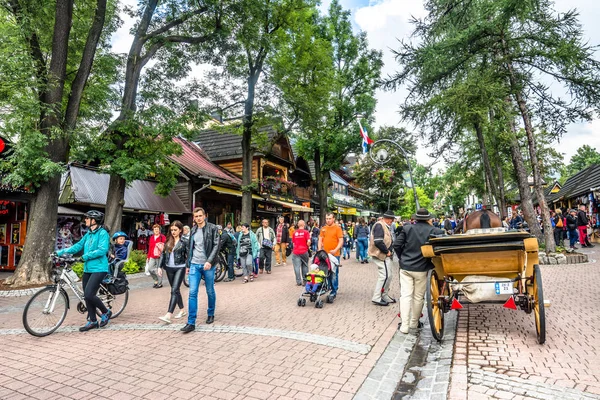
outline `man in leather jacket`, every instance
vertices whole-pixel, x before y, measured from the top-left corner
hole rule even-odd
[[[432,216],[426,208],[420,208],[415,215],[416,223],[412,225],[405,225],[396,238],[394,244],[394,249],[400,261],[400,279],[401,291],[400,308],[402,321],[400,331],[407,334],[410,328],[417,328],[423,306],[426,283],[427,272],[434,267],[430,259],[423,257],[420,247],[427,242],[432,234],[438,235],[446,233],[442,229],[436,228],[432,225]]]
[[[208,309],[207,311],[208,317],[205,323],[210,324],[214,322],[214,315],[216,304],[216,294],[214,289],[215,275],[215,265],[218,261],[217,257],[220,246],[220,235],[216,226],[206,221],[206,214],[203,208],[194,208],[193,219],[194,217],[194,226],[190,234],[190,242],[189,246],[190,252],[187,263],[189,272],[189,307],[188,323],[180,330],[185,333],[195,330],[195,325],[198,305],[197,298],[200,280],[204,278],[208,302]]]

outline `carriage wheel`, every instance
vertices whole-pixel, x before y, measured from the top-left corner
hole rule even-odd
[[[533,296],[533,305],[532,307],[534,312],[535,318],[537,337],[539,344],[543,344],[546,338],[545,321],[545,311],[543,294],[542,279],[540,270],[539,265],[536,264],[534,265],[532,294]]]
[[[432,269],[427,273],[426,296],[426,301],[429,321],[433,337],[438,341],[441,341],[444,333],[444,312],[442,308],[440,308],[440,288],[437,273]]]

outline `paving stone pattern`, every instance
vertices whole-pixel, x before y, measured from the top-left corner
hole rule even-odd
[[[497,305],[467,305],[459,314],[449,396],[451,400],[501,398],[511,399],[534,398],[539,399],[600,398],[600,316],[597,298],[600,276],[600,262],[594,261],[585,264],[565,265],[546,265],[541,267],[544,297],[553,304],[546,310],[546,344],[537,344],[534,316],[520,311],[505,309]],[[594,249],[583,249],[591,260],[597,258]]]
[[[287,266],[274,267],[271,275],[262,274],[253,283],[243,284],[241,280],[217,283],[217,307],[215,325],[205,326],[206,300],[204,289],[200,289],[197,332],[186,335],[177,330],[186,321],[180,320],[170,326],[164,326],[156,317],[165,314],[170,295],[168,286],[153,290],[151,278],[139,279],[132,283],[129,303],[123,314],[103,329],[80,333],[76,330],[86,319],[72,307],[60,331],[44,338],[36,338],[24,333],[20,316],[28,296],[0,298],[0,328],[8,345],[3,348],[0,375],[0,399],[42,398],[47,399],[86,399],[99,398],[122,399],[351,399],[358,390],[394,336],[398,321],[396,307],[377,307],[370,302],[377,277],[376,267],[372,264],[359,264],[354,261],[344,261],[340,273],[340,288],[336,302],[317,310],[311,302],[305,307],[296,306],[302,288],[296,286],[290,259]],[[392,283],[392,296],[398,297],[397,274]],[[187,306],[187,288],[182,287],[182,293]]]

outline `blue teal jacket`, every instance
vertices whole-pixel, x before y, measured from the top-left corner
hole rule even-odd
[[[254,260],[259,255],[260,247],[257,237],[255,233],[251,231],[249,231],[251,242],[252,259]],[[239,235],[237,241],[238,239],[236,250],[236,259],[240,259],[239,251],[240,253],[240,240],[242,236],[242,235],[241,231]]]
[[[102,227],[93,230],[89,230],[80,241],[69,248],[58,251],[56,255],[61,256],[66,253],[71,254],[75,254],[79,252],[83,249],[82,261],[84,261],[84,272],[86,273],[109,272],[108,256],[107,257],[110,246],[110,240],[108,232]]]

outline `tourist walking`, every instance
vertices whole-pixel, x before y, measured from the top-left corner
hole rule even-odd
[[[394,213],[389,210],[383,214],[383,219],[375,223],[369,241],[368,253],[371,257],[378,269],[378,277],[372,299],[373,303],[380,306],[387,306],[391,303],[396,303],[396,300],[389,295],[389,288],[392,277],[392,256],[393,237],[391,225],[395,217]]]
[[[343,245],[343,233],[341,227],[335,223],[335,217],[333,213],[326,213],[326,224],[322,227],[320,232],[318,249],[326,252],[336,257],[338,261],[338,266],[335,273],[332,278],[332,289],[330,295],[334,298],[336,297],[339,286],[339,271],[340,251]]]
[[[589,225],[589,221],[586,212],[586,207],[583,203],[579,205],[579,210],[577,213],[577,225],[579,236],[579,241],[582,248],[589,247],[594,247],[590,242],[587,233],[587,229]]]
[[[431,234],[444,234],[444,230],[432,226],[432,216],[426,208],[420,208],[415,215],[416,224],[412,225],[405,225],[396,238],[393,246],[400,262],[400,281],[401,291],[400,308],[402,321],[400,331],[405,334],[409,332],[409,328],[419,328],[419,319],[423,307],[427,272],[435,267],[430,259],[424,257],[421,251],[421,246],[427,242]]]
[[[564,245],[564,238],[563,233],[564,235],[563,224],[563,217],[561,209],[556,209],[552,217],[552,221],[554,226],[553,234],[554,234],[555,245],[563,247]]]
[[[567,229],[569,238],[570,249],[573,250],[578,249],[575,245],[578,240],[579,236],[577,228],[577,210],[571,209],[568,214],[566,218],[567,225]]]
[[[292,237],[293,252],[292,257],[292,262],[294,269],[297,286],[302,286],[307,273],[308,273],[308,267],[309,257],[308,250],[311,243],[311,235],[305,228],[305,222],[302,220],[298,220],[298,228],[294,233]]]
[[[260,247],[256,235],[250,230],[250,226],[247,222],[241,225],[241,230],[239,234],[235,253],[236,257],[240,262],[243,272],[243,283],[252,282],[254,279],[254,275],[253,271],[254,267],[254,259],[259,255]]]
[[[158,276],[159,261],[166,241],[166,237],[161,233],[161,229],[160,225],[156,224],[153,227],[153,235],[150,236],[148,253],[146,263],[147,261],[147,271],[154,280],[154,284],[153,288],[162,288],[162,277]]]
[[[360,263],[368,263],[367,254],[368,247],[369,241],[370,229],[365,220],[361,218],[358,225],[354,228],[357,242],[358,256]]]
[[[229,229],[225,228],[224,230],[219,229],[222,227],[216,226],[220,233],[220,250],[225,256],[227,263],[227,277],[223,282],[230,282],[235,280],[234,269],[234,265],[237,242],[232,232],[231,226],[229,223]]]
[[[272,255],[274,246],[277,244],[276,237],[275,233],[271,227],[269,227],[269,223],[267,219],[262,219],[262,226],[257,229],[256,234],[258,242],[260,246],[259,265],[259,272],[261,275],[265,269],[267,274],[271,274]]]
[[[276,266],[283,265],[287,264],[287,256],[286,254],[288,243],[290,239],[290,228],[289,224],[285,223],[284,217],[280,216],[278,220],[279,222],[276,228],[276,243],[274,249],[276,260]]]
[[[220,238],[219,233],[215,225],[206,221],[206,214],[203,208],[197,207],[193,212],[194,225],[190,234],[189,255],[187,260],[189,273],[189,295],[188,308],[189,312],[187,324],[180,331],[188,333],[194,330],[196,321],[198,304],[198,289],[202,278],[205,282],[206,292],[208,300],[207,317],[206,323],[210,324],[214,322],[214,317],[216,305],[216,295],[214,287],[215,275],[215,266],[219,249],[219,242]]]
[[[164,250],[159,263],[160,268],[157,274],[162,277],[163,269],[167,276],[171,289],[171,294],[167,313],[158,319],[170,325],[172,316],[176,306],[179,306],[179,312],[174,318],[179,319],[187,315],[185,310],[180,288],[185,276],[187,260],[189,255],[189,241],[183,237],[183,224],[177,220],[170,225],[168,238],[165,244]]]
[[[311,235],[311,247],[313,252],[317,251],[319,239],[320,231],[317,221],[313,221],[312,226],[310,231]]]
[[[104,218],[104,214],[95,210],[90,210],[84,216],[85,225],[88,229],[87,233],[75,244],[67,249],[59,250],[56,255],[60,257],[64,254],[75,254],[83,250],[83,254],[81,258],[84,264],[82,280],[82,284],[84,295],[85,305],[87,309],[87,323],[78,330],[83,332],[105,326],[112,315],[111,309],[109,311],[97,295],[100,285],[109,272],[108,255],[110,244],[110,238],[108,232],[102,225]],[[100,322],[97,321],[97,310],[101,311],[101,318]]]

